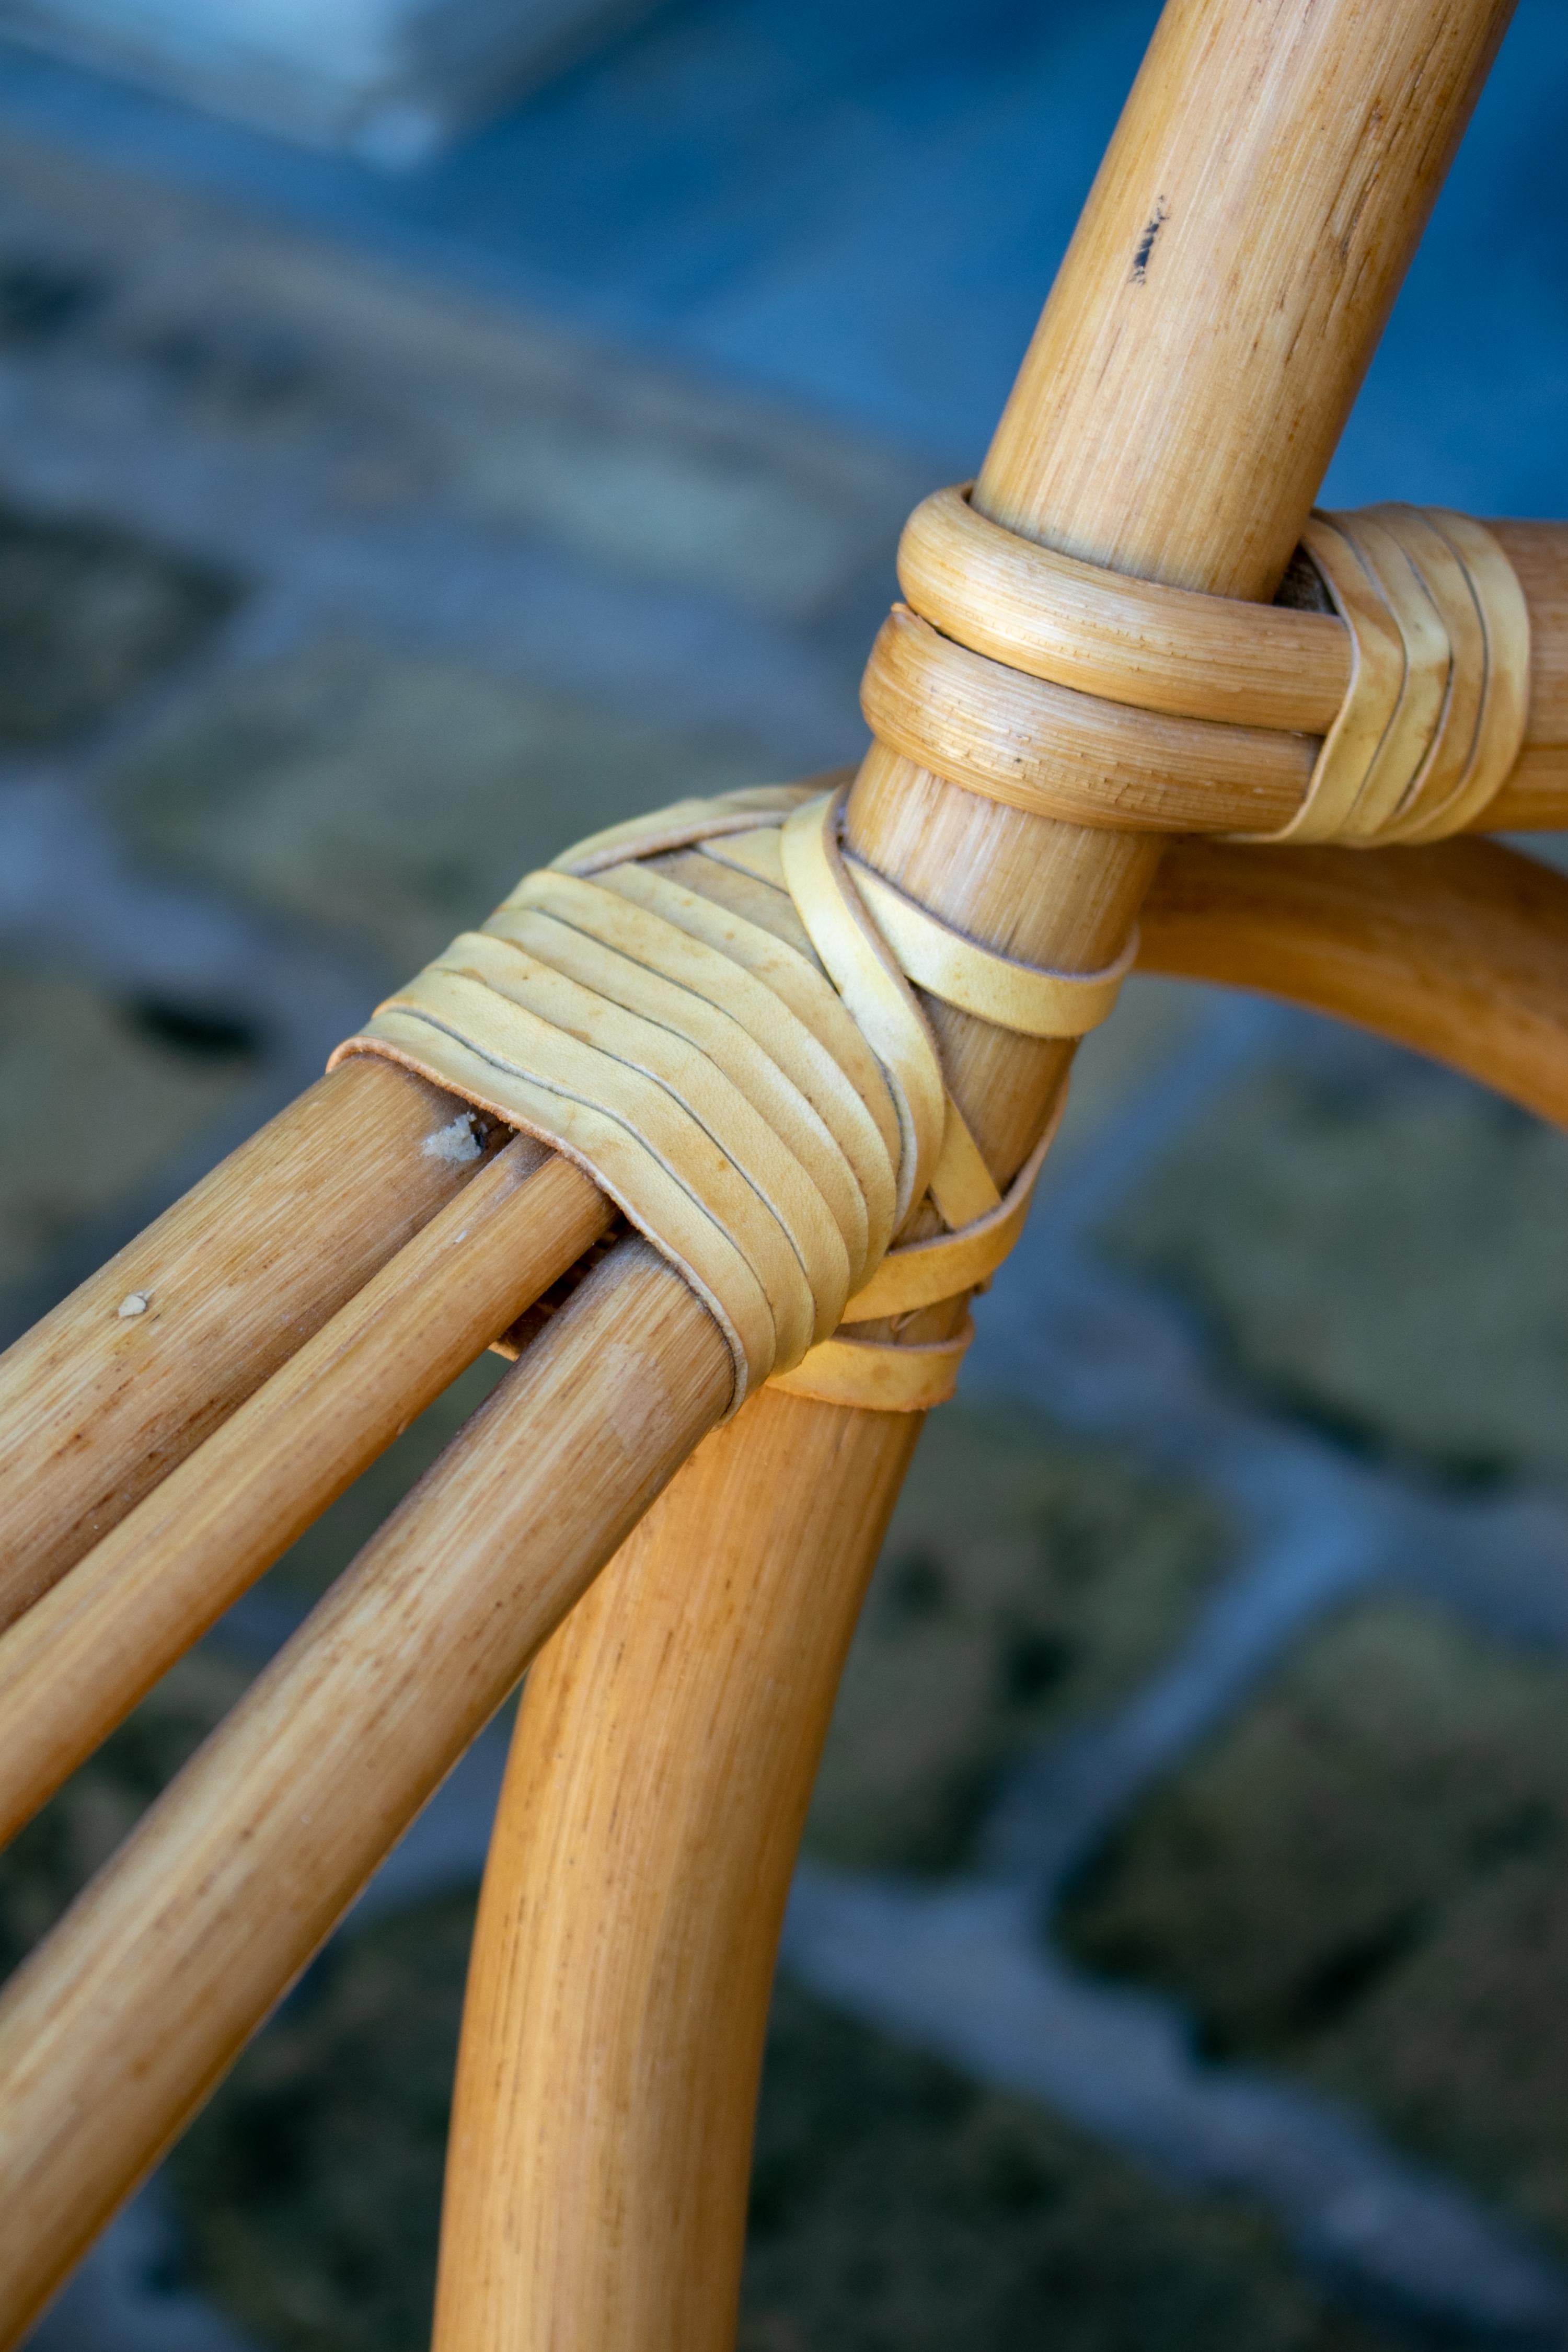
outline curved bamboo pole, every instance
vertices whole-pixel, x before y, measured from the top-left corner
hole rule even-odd
[[[716,1324],[680,1277],[636,1238],[617,1244],[517,1365],[9,1984],[0,2000],[0,2340],[12,2344],[92,2237],[184,2123],[603,1564],[721,1412],[732,1391],[733,1362]]]
[[[882,1416],[852,1412],[799,1423],[762,1402],[690,1464],[633,1550],[637,1608],[616,1622],[611,1664],[597,1606],[540,1662],[521,1714],[481,1912],[451,2144],[437,2325],[437,2352],[722,2352],[734,2329],[751,2119],[777,1917],[780,1843],[800,1818],[852,1611],[869,1569],[878,1525],[858,1503],[883,1491],[893,1439]],[[1104,163],[973,496],[982,513],[1068,552],[1173,584],[1253,599],[1269,596],[1284,568],[1509,13],[1494,0],[1444,10],[1411,0],[1368,11],[1359,0],[1171,0]],[[875,746],[847,812],[856,851],[969,934],[1029,960],[1086,969],[1117,952],[1154,874],[1156,846],[1133,835],[1088,833],[974,799]],[[936,1006],[951,1084],[997,1177],[1019,1165],[1068,1070],[1069,1044],[1025,1042]],[[746,1613],[736,1598],[746,1560],[766,1596]],[[737,1857],[767,1857],[756,1885]]]
[[[1568,1127],[1568,878],[1498,844],[1453,840],[1417,849],[1352,853],[1331,849],[1263,856],[1226,845],[1186,842],[1169,852],[1141,918],[1140,971],[1247,988],[1352,1023],[1461,1071],[1550,1121]]]
[[[0,1843],[8,1839],[158,1678],[431,1398],[607,1227],[608,1207],[579,1171],[521,1139],[487,1164],[471,1184],[17,1625],[0,1638]],[[1568,879],[1490,843],[1453,842],[1414,852],[1305,851],[1262,858],[1245,849],[1197,841],[1168,851],[1142,915],[1140,970],[1256,989],[1361,1024],[1464,1071],[1551,1120],[1568,1121]]]
[[[736,2255],[743,2234],[752,2121],[774,1953],[807,1801],[861,1597],[921,1424],[916,1415],[868,1415],[764,1390],[701,1446],[542,1654],[495,1829],[471,1965],[443,2233],[437,2343],[487,2345],[496,2308],[527,2313],[510,2339],[560,2352],[671,2343],[664,2315],[679,2314],[681,2343],[704,2349],[733,2326]],[[519,1937],[510,1910],[522,1885],[547,1896],[535,1933]],[[563,2129],[585,2105],[615,2128]],[[833,1475],[845,1442],[853,1444],[854,1485]],[[638,1837],[654,1839],[651,1868],[637,1850]]]
[[[519,1137],[221,1427],[142,1500],[91,1553],[0,1637],[0,1843],[8,1840],[166,1671],[396,1435],[608,1228],[610,1206],[580,1170]]]
[[[14,1622],[475,1177],[480,1160],[454,1155],[473,1139],[444,1134],[467,1108],[418,1079],[387,1086],[369,1066],[351,1065],[325,1077],[255,1135],[0,1358],[0,1460],[5,1492],[0,1517],[0,1627]],[[130,1299],[145,1301],[144,1312],[121,1312]]]

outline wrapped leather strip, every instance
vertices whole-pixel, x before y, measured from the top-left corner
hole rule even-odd
[[[948,1101],[934,1037],[893,956],[849,880],[837,840],[837,803],[825,811],[809,802],[790,814],[780,828],[780,848],[786,887],[825,968],[881,1066],[899,1112],[901,1144],[896,1223],[900,1227],[927,1186],[942,1147]]]
[[[1344,703],[1322,744],[1305,801],[1287,825],[1261,838],[1301,843],[1333,840],[1359,846],[1434,839],[1476,823],[1502,784],[1524,741],[1529,690],[1530,622],[1523,592],[1500,545],[1479,523],[1445,510],[1387,505],[1350,514],[1312,516],[1303,541],[1350,634],[1355,661]]]
[[[829,782],[835,786],[845,779],[838,774],[800,784],[754,787],[707,798],[694,797],[671,804],[667,809],[626,821],[585,838],[551,861],[551,870],[569,871],[584,877],[614,866],[629,858],[645,859],[730,833],[745,833],[818,795]]]
[[[952,1394],[964,1354],[973,1334],[969,1318],[952,1339],[931,1342],[886,1344],[840,1335],[819,1345],[798,1369],[775,1376],[771,1385],[817,1402],[893,1412],[924,1412],[945,1401]]]
[[[898,1318],[983,1283],[1016,1237],[1049,1138],[1044,1139],[1004,1200],[944,1085],[930,1025],[837,841],[842,796],[783,788],[703,805],[689,803],[594,839],[521,882],[481,931],[463,934],[332,1057],[366,1051],[394,1057],[572,1156],[685,1274],[713,1310],[736,1358],[736,1403],[758,1380],[783,1376],[796,1393],[916,1411],[950,1391],[965,1339],[910,1346],[835,1332],[839,1324]],[[658,858],[700,845],[789,896],[813,948],[807,953],[659,868]],[[955,990],[1031,1005],[1064,976],[1035,974],[953,934],[942,963]],[[890,1235],[928,1195],[951,1231],[890,1252]]]
[[[1047,1129],[1005,1194],[998,1196],[995,1205],[952,1231],[890,1250],[868,1282],[847,1302],[843,1319],[847,1325],[896,1318],[984,1286],[1012,1249],[1022,1229],[1037,1180],[1065,1109],[1064,1093]]]
[[[852,1166],[866,1204],[868,1254],[875,1258],[887,1247],[894,1230],[899,1129],[896,1112],[875,1056],[822,971],[773,934],[640,862],[629,862],[602,875],[601,887],[655,913],[706,952],[680,974],[685,986],[705,990],[786,1066],[801,1090],[831,1129]],[[780,1008],[795,1016],[795,1026],[777,1016]]]
[[[916,610],[897,606],[876,643],[862,688],[863,709],[880,740],[936,775],[1010,805],[1101,828],[1221,833],[1249,841],[1376,843],[1430,840],[1479,824],[1524,748],[1531,668],[1529,604],[1501,545],[1480,523],[1449,511],[1390,505],[1311,519],[1302,546],[1326,584],[1337,617],[1209,597],[1136,581],[1036,545],[977,515],[962,491],[945,491],[916,509],[900,549],[900,578]]]
[[[1138,951],[1136,933],[1115,962],[1094,972],[1054,971],[1021,963],[985,948],[930,914],[862,861],[851,857],[845,860],[847,871],[908,980],[928,993],[1016,1034],[1054,1037],[1082,1037],[1108,1017]],[[784,889],[781,835],[769,828],[704,842],[706,855]]]
[[[1136,930],[1115,962],[1094,972],[1060,972],[1026,965],[986,950],[934,918],[870,868],[850,859],[849,875],[910,980],[931,995],[1014,1033],[1046,1037],[1080,1037],[1107,1018],[1138,953]]]

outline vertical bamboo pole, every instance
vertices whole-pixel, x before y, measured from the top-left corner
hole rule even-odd
[[[751,2127],[774,1950],[820,1746],[862,1594],[851,1565],[873,1560],[919,1429],[915,1416],[865,1415],[765,1391],[703,1444],[540,1657],[487,1874],[464,2021],[465,2086],[454,2119],[437,2343],[468,2347],[498,2340],[605,2352],[613,2347],[716,2344],[733,2321],[732,2254],[743,2237]],[[623,1814],[656,1843],[651,1868],[619,1832]],[[663,1674],[647,1674],[643,1635],[657,1629],[667,1656]],[[542,1906],[520,1940],[513,1906],[522,1885]],[[562,2127],[587,2101],[595,2118],[586,2130]],[[802,1451],[823,1477],[799,1482]],[[489,2333],[504,2309],[517,2333]],[[847,1449],[854,1479],[833,1475]]]
[[[485,1888],[458,2084],[437,2317],[437,2352],[723,2352],[734,2331],[752,2104],[783,1887],[852,1620],[910,1445],[887,1418],[763,1394],[703,1447],[537,1667],[520,1719]],[[1283,571],[1510,11],[1507,0],[1171,0],[1080,222],[974,494],[983,511],[1031,537],[1151,578],[1239,597],[1268,598]],[[1156,866],[1155,844],[1040,820],[978,800],[874,746],[850,800],[849,831],[859,854],[973,936],[1030,960],[1090,968],[1121,948]],[[1019,1165],[1068,1073],[1069,1044],[1024,1042],[935,1006],[952,1084],[999,1179]]]

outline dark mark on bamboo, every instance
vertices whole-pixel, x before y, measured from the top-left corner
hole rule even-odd
[[[1146,277],[1147,268],[1157,236],[1168,215],[1163,200],[1157,204],[1153,214],[1147,224],[1136,249],[1131,275],[1133,282],[1142,282]]]

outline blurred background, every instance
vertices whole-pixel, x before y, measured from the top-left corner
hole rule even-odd
[[[570,838],[678,794],[806,773],[859,751],[856,685],[910,505],[975,467],[1157,12],[1147,0],[0,0],[0,1340],[11,1338],[310,1077],[373,1000]],[[1138,981],[1081,1058],[1069,1118],[1024,1244],[983,1310],[962,1396],[927,1431],[848,1671],[788,1923],[758,2131],[742,2352],[1372,2352],[1405,2343],[1544,2347],[1568,2340],[1568,1277],[1563,1142],[1443,1073],[1266,1003]],[[37,2331],[38,2352],[415,2352],[426,2341],[443,2137],[469,1923],[507,1727],[489,1730],[193,2130]],[[1329,479],[1328,504],[1400,496],[1495,513],[1564,512],[1568,278],[1557,212],[1568,47],[1562,0],[1525,0]],[[0,1859],[4,1965],[26,1950],[502,1370],[486,1358],[360,1483]]]

